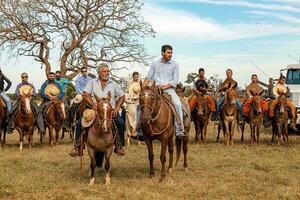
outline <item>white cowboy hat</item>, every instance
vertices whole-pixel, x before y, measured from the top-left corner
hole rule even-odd
[[[286,86],[285,86],[281,84],[278,84],[278,83],[274,86],[273,90],[273,94],[277,97],[282,93],[287,93],[287,89]]]
[[[48,84],[45,89],[45,94],[49,96],[52,96],[57,97],[60,93],[61,92],[59,88],[54,84]]]
[[[82,102],[83,98],[84,97],[80,94],[77,94],[74,99],[73,103],[78,104]]]
[[[28,85],[22,85],[19,89],[19,93],[21,96],[30,94],[30,91],[31,93],[33,89],[32,86]]]
[[[81,121],[82,127],[86,128],[90,126],[91,126],[94,121],[96,116],[96,112],[92,109],[87,109],[83,112],[83,116]]]

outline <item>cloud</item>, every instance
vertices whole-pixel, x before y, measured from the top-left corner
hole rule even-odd
[[[278,13],[270,12],[268,12],[256,10],[254,11],[249,11],[246,13],[255,14],[253,15],[258,15],[267,17],[276,18],[283,21],[293,24],[300,24],[300,19],[299,17],[295,17],[290,15]]]
[[[279,34],[294,33],[300,33],[300,28],[283,24],[277,24],[270,22],[267,23],[254,21],[255,22],[225,24],[221,24],[212,19],[201,17],[189,11],[165,8],[152,4],[146,4],[143,10],[145,18],[153,25],[159,36],[185,39],[189,41],[200,42],[222,41],[226,41],[242,39],[259,37]]]

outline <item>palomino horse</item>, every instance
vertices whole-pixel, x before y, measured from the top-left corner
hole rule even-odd
[[[17,111],[15,121],[15,127],[19,134],[20,138],[20,150],[24,149],[23,148],[24,136],[27,136],[28,143],[30,148],[34,145],[33,138],[33,134],[36,123],[36,119],[32,110],[31,107],[30,103],[31,93],[28,93],[30,94],[20,96],[20,104]]]
[[[63,100],[56,99],[52,100],[46,108],[45,113],[46,111],[45,120],[44,118],[45,124],[45,128],[47,127],[49,130],[49,142],[50,146],[53,146],[54,144],[54,136],[53,129],[55,129],[55,144],[59,143],[58,142],[59,135],[59,131],[61,130],[62,125],[66,119],[66,112],[64,100]]]
[[[114,143],[115,138],[113,132],[113,128],[112,113],[113,109],[110,102],[111,96],[110,91],[107,98],[100,98],[94,94],[97,104],[96,116],[94,121],[90,127],[88,131],[87,140],[87,148],[90,159],[90,163],[91,177],[89,185],[94,185],[95,181],[94,172],[96,167],[102,167],[103,161],[105,158],[105,185],[110,184],[110,171],[109,173],[110,165],[110,158],[112,154]]]
[[[212,112],[211,111],[209,106],[209,102],[207,100],[203,95],[199,94],[198,96],[197,94],[197,105],[196,103],[197,112],[196,112],[194,117],[194,121],[196,132],[195,142],[198,143],[200,143],[200,136],[201,134],[201,139],[204,145],[206,143],[207,127],[209,122],[209,118]]]
[[[5,104],[1,98],[0,100],[0,148],[3,148],[4,147],[6,143],[6,139],[7,125],[8,125],[6,121],[7,115],[7,109],[5,105]],[[2,136],[3,133],[3,138]]]
[[[153,140],[159,139],[161,143],[161,153],[160,158],[162,166],[160,182],[165,178],[166,174],[165,166],[166,160],[166,152],[168,147],[169,157],[169,172],[173,171],[172,170],[173,164],[173,139],[175,131],[174,121],[175,119],[172,110],[170,102],[161,95],[161,90],[155,87],[155,82],[149,87],[143,88],[141,92],[139,97],[141,109],[141,126],[143,133],[145,137],[148,150],[148,156],[150,164],[150,178],[154,177],[154,171],[153,162],[154,158],[153,147]],[[178,153],[177,156],[181,153],[178,151],[181,149],[176,148]],[[141,87],[142,89],[142,84],[140,81]],[[176,147],[180,147],[177,144]]]
[[[229,139],[231,144],[232,146],[234,142],[233,136],[234,138],[234,134],[235,128],[237,123],[238,115],[236,104],[236,91],[234,90],[230,90],[226,93],[225,100],[221,112],[221,120],[222,126],[226,136],[226,144],[228,147],[229,143]]]
[[[280,145],[281,141],[281,135],[283,135],[283,139],[289,144],[288,133],[288,120],[287,101],[287,93],[281,93],[278,98],[278,102],[275,108],[275,113],[273,121],[273,128],[272,141],[274,141],[274,138],[277,137],[277,145]]]

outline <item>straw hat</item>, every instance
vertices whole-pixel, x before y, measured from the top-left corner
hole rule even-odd
[[[73,102],[76,104],[78,104],[82,102],[83,98],[84,97],[80,94],[77,94],[75,97]]]
[[[273,94],[277,97],[282,93],[287,93],[287,89],[285,85],[279,84],[277,83],[273,88]]]
[[[19,93],[21,96],[30,94],[31,93],[33,89],[32,86],[28,85],[22,85],[19,89]]]
[[[139,97],[139,94],[141,90],[139,82],[133,82],[129,85],[128,89],[129,95],[130,93],[131,98],[136,99],[140,98]]]
[[[252,96],[251,91],[254,93],[257,93],[258,94],[262,92],[264,90],[256,83],[251,83],[247,86],[246,90],[246,94],[249,96]]]
[[[51,83],[52,84],[48,84],[45,89],[45,94],[49,96],[53,96],[55,97],[59,95],[61,91],[60,90],[55,84]]]
[[[81,121],[82,127],[86,128],[90,126],[91,126],[91,125],[94,121],[96,116],[96,112],[92,109],[87,109],[83,112],[83,116]]]

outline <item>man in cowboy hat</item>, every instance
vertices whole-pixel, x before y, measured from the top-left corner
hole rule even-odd
[[[140,115],[139,100],[139,95],[141,88],[140,89],[139,78],[139,73],[137,72],[133,72],[132,77],[133,78],[132,82],[128,85],[126,94],[125,95],[125,102],[127,103],[126,110],[126,129],[127,135],[134,136],[138,135],[137,134],[137,130],[138,116]]]
[[[250,110],[251,105],[253,101],[253,97],[252,94],[253,93],[259,94],[263,92],[263,88],[261,87],[260,87],[258,78],[256,74],[253,74],[251,77],[251,83],[247,86],[246,91],[247,96],[249,97],[245,102],[243,106],[243,115],[246,120],[249,116]],[[268,109],[268,104],[266,100],[264,99],[262,99],[261,104],[262,107],[262,111],[264,114],[267,113]],[[251,92],[252,90],[252,93]]]
[[[274,112],[276,106],[278,102],[278,97],[283,93],[287,93],[288,91],[285,85],[285,80],[286,80],[285,76],[281,75],[279,79],[278,80],[277,84],[275,85],[273,89],[273,94],[277,97],[271,103],[269,110],[269,117],[273,118],[275,113]],[[291,108],[290,109],[291,115],[292,116],[290,126],[291,124],[291,128],[295,131],[297,131],[296,124],[297,116],[295,107],[292,102],[288,99],[287,100],[287,107]]]
[[[7,92],[11,86],[12,83],[11,82],[3,73],[1,69],[0,70],[0,96],[3,100],[4,101],[8,111],[10,112],[10,111],[12,107],[10,98],[5,94],[6,90]],[[6,81],[7,86],[4,89],[4,85]]]
[[[15,91],[15,94],[17,98],[17,100],[13,106],[11,112],[9,116],[9,120],[8,129],[11,133],[14,128],[15,122],[14,124],[15,117],[17,112],[16,112],[18,108],[20,103],[20,99],[22,95],[29,95],[33,97],[36,97],[36,92],[35,88],[32,84],[28,82],[28,74],[24,72],[21,75],[21,83],[18,84]],[[30,104],[37,119],[38,126],[42,134],[43,133],[45,132],[42,113],[39,112],[39,108],[35,101],[34,102],[33,98],[30,98]]]
[[[233,73],[232,69],[227,69],[226,71],[226,75],[227,77],[221,85],[219,91],[220,92],[222,93],[222,97],[219,100],[217,104],[217,108],[216,111],[213,116],[213,120],[217,120],[219,118],[221,109],[223,104],[225,100],[225,95],[228,91],[232,90],[236,91],[237,87],[237,83],[232,77]],[[239,117],[239,119],[242,119],[242,107],[241,103],[237,100],[236,101],[236,105],[238,109]]]
[[[119,137],[119,141],[116,141],[116,146],[114,152],[121,156],[125,154],[123,148],[125,144],[125,137],[124,133],[125,129],[125,123],[123,119],[120,115],[119,112],[125,100],[125,96],[123,92],[117,83],[109,78],[110,73],[108,65],[104,63],[101,63],[98,69],[98,78],[93,79],[88,82],[83,92],[83,96],[88,105],[94,110],[98,109],[97,108],[97,104],[94,98],[91,97],[95,94],[101,98],[107,97],[110,91],[112,97],[110,101],[113,108],[113,119],[115,122],[118,129]],[[80,135],[75,135],[75,145],[74,143],[75,148],[71,151],[70,155],[74,157],[79,155],[80,143],[78,140],[80,139]],[[81,123],[78,128],[82,129],[81,128]],[[79,134],[82,134],[82,131],[79,131]]]
[[[198,73],[199,73],[198,75],[199,77],[194,86],[194,94],[189,100],[189,106],[192,113],[194,109],[195,109],[197,100],[197,95],[203,95],[207,100],[209,104],[209,107],[212,112],[215,112],[216,110],[216,105],[215,101],[211,95],[207,94],[207,91],[209,87],[206,81],[205,75],[205,71],[203,68],[199,68]]]

